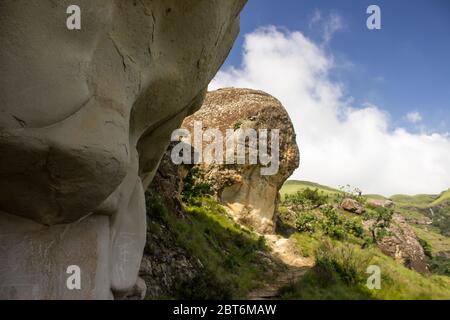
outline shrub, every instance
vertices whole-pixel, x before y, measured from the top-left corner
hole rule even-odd
[[[352,234],[356,237],[363,239],[365,236],[364,229],[360,220],[356,218],[352,219],[349,219],[344,222],[344,227],[348,232]]]
[[[388,229],[392,220],[393,214],[394,212],[390,209],[382,207],[378,207],[376,208],[367,210],[363,217],[366,220],[375,220],[370,227],[370,231],[372,235],[373,242],[377,242],[381,239],[388,234]]]
[[[332,238],[336,239],[341,240],[346,238],[346,231],[344,227],[344,221],[338,214],[336,210],[332,207],[326,206],[328,207],[323,207],[321,211],[325,218],[321,220],[321,227],[324,233],[324,234],[328,235]]]
[[[433,258],[432,251],[432,249],[430,245],[426,240],[422,239],[418,239],[419,242],[423,249],[426,256],[431,259]]]
[[[308,212],[303,213],[299,214],[295,222],[296,228],[299,232],[307,232],[314,233],[316,230],[318,221],[317,216],[313,214]]]
[[[342,245],[336,246],[329,240],[325,240],[316,250],[316,266],[323,280],[332,281],[333,277],[336,275],[345,282],[350,285],[354,285],[363,281],[366,277],[365,271],[370,261],[370,256],[363,256],[355,252],[355,248],[350,244],[343,246]]]
[[[361,221],[357,218],[352,219],[339,215],[339,212],[334,208],[330,206],[325,206],[320,209],[321,215],[313,213],[308,211],[304,212],[298,212],[295,222],[296,231],[313,233],[320,230],[326,235],[337,240],[343,240],[347,238],[349,234],[362,239],[366,237]]]
[[[295,211],[312,209],[317,208],[327,203],[328,196],[317,190],[319,189],[313,189],[307,188],[303,190],[290,195],[286,195],[283,204],[288,207],[292,207]]]
[[[195,199],[205,196],[212,195],[213,193],[210,185],[206,183],[201,181],[201,174],[198,168],[194,168],[189,171],[188,175],[184,178],[183,183],[183,190],[181,194],[183,201],[189,204],[195,204]]]
[[[154,193],[147,192],[145,196],[146,198],[146,210],[148,215],[154,218],[160,219],[160,220],[164,218],[165,217],[167,213],[167,209],[163,203],[162,199],[158,196],[153,194]]]
[[[439,274],[447,276],[450,276],[450,259],[443,257],[437,256],[432,259],[430,269],[433,273]]]

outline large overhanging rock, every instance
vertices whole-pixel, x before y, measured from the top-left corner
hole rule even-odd
[[[182,137],[184,142],[193,144],[195,152],[203,155],[202,159],[193,159],[198,162],[195,166],[199,171],[199,181],[204,182],[211,186],[217,196],[238,222],[251,227],[256,231],[262,233],[273,233],[275,228],[275,221],[280,189],[285,181],[299,165],[299,155],[294,128],[287,112],[278,100],[268,94],[261,91],[246,89],[227,88],[208,93],[201,109],[183,122],[182,127],[190,132],[189,139]],[[210,147],[216,143],[223,144],[223,163],[218,162],[215,156],[215,148]],[[258,138],[255,143],[246,138],[249,128],[257,132]],[[239,145],[246,147],[245,163],[239,163]],[[204,130],[204,138],[201,145],[194,138],[198,133],[198,129]],[[251,153],[259,155],[257,163],[251,163]],[[227,154],[234,155],[229,159],[234,159],[234,165],[227,162]],[[234,148],[230,148],[229,142],[233,140],[237,143]],[[221,143],[216,136],[219,132],[223,138]],[[278,139],[271,134],[278,130]],[[209,161],[212,154],[215,161]],[[235,131],[232,136],[229,131]]]
[[[180,125],[184,118],[201,105],[207,86],[227,56],[239,29],[239,13],[246,0],[142,0],[138,1],[104,0],[53,1],[1,0],[0,8],[0,299],[43,298],[107,299],[124,295],[135,285],[145,240],[145,204],[143,191],[151,181],[169,141],[171,132]],[[79,32],[66,29],[66,8],[76,3],[82,11],[82,27]],[[81,289],[69,290],[66,284],[69,266],[78,266],[81,271]]]

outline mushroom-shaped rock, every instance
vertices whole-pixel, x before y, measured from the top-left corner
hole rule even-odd
[[[199,171],[202,182],[209,184],[218,198],[237,222],[251,227],[256,231],[262,233],[272,233],[275,228],[275,218],[279,196],[279,190],[287,179],[299,165],[299,155],[294,128],[288,114],[280,102],[270,95],[261,91],[246,89],[227,88],[208,93],[201,109],[183,122],[182,127],[190,132],[190,137],[203,136],[202,142],[192,141],[197,152],[200,156],[195,166]]]

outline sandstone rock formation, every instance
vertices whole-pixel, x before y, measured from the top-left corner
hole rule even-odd
[[[427,259],[423,249],[416,235],[403,216],[397,213],[394,213],[390,225],[387,229],[387,235],[382,238],[377,244],[383,253],[393,258],[407,267],[423,273],[428,271]]]
[[[340,205],[341,209],[345,210],[346,211],[358,214],[361,214],[365,212],[364,206],[357,201],[353,199],[349,198],[344,198]]]
[[[239,30],[239,13],[246,0],[152,0],[129,1],[117,0],[77,0],[82,12],[82,30],[68,31],[65,23],[67,7],[72,3],[66,0],[52,1],[2,0],[0,6],[0,158],[0,299],[106,299],[126,296],[135,286],[145,241],[146,229],[144,191],[151,182],[174,129],[201,105],[207,86],[225,59]],[[81,268],[81,289],[68,291],[66,269],[72,264]]]
[[[207,149],[213,153],[206,145],[213,140],[218,148],[223,147],[223,154],[218,155],[221,161],[203,162],[196,165],[199,170],[202,181],[211,186],[216,196],[226,207],[232,216],[240,223],[251,227],[256,231],[262,233],[273,233],[275,217],[280,189],[285,181],[299,165],[299,153],[295,138],[295,132],[289,116],[284,108],[278,100],[264,92],[247,89],[227,88],[208,93],[201,109],[183,122],[182,127],[195,136],[196,123],[201,123],[205,132],[213,133],[214,139],[205,139],[200,145],[194,145],[197,152],[207,157]],[[268,151],[273,161],[269,164],[260,162],[250,163],[250,154],[254,155],[265,147],[262,141],[266,141]],[[228,154],[235,160],[238,155],[239,146],[245,147],[246,162],[242,164],[226,162]],[[246,133],[248,129],[254,129],[262,140],[254,141],[250,139],[241,139]],[[273,129],[279,129],[279,141],[278,146],[272,138]],[[237,148],[230,148],[229,141],[236,142]],[[269,129],[266,140],[263,133],[265,129]],[[263,172],[271,166],[274,172]],[[193,144],[193,140],[182,140]],[[227,131],[235,131],[227,136]],[[259,161],[264,157],[258,154]],[[221,141],[218,136],[225,137]]]

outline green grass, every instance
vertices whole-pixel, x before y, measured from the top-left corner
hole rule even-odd
[[[427,241],[431,245],[433,256],[437,253],[442,251],[446,251],[450,250],[450,238],[447,237],[439,233],[439,230],[431,226],[412,226],[416,234],[419,238]]]
[[[280,195],[281,194],[283,198],[285,194],[293,194],[297,192],[297,191],[301,191],[307,188],[313,189],[317,189],[320,191],[324,192],[326,194],[336,194],[342,192],[338,190],[330,187],[325,186],[315,183],[306,181],[290,180],[285,183],[280,191]]]
[[[449,190],[443,192],[439,197],[439,198],[432,202],[431,205],[432,206],[436,206],[441,204],[445,202],[449,202],[450,204],[450,189],[447,189]]]
[[[437,197],[436,195],[432,195],[420,194],[418,195],[411,196],[407,195],[394,195],[390,197],[397,205],[399,205],[422,208],[429,207],[431,204]]]
[[[148,211],[152,214],[158,216],[168,228],[159,232],[172,232],[175,236],[177,245],[186,249],[190,254],[200,260],[205,268],[193,280],[180,283],[173,298],[186,299],[236,299],[245,298],[249,291],[257,287],[270,276],[266,264],[262,261],[259,252],[268,250],[263,239],[253,233],[245,230],[231,220],[217,202],[209,197],[195,199],[196,203],[186,206],[186,217],[182,218],[168,212],[163,205],[158,204],[158,199],[148,199]],[[149,226],[151,233],[158,233],[157,226]]]

